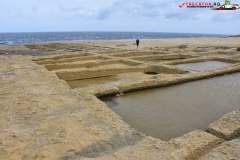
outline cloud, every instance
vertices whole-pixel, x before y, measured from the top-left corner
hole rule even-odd
[[[111,12],[110,10],[106,9],[100,9],[98,14],[97,17],[98,20],[102,20],[105,19],[110,16]]]
[[[240,10],[236,11],[214,11],[216,12],[212,14],[212,16],[211,20],[214,22],[224,22],[235,21],[239,20],[240,16],[240,12],[239,12]]]
[[[89,1],[83,0],[33,0],[26,0],[22,1],[16,0],[9,0],[7,1],[0,1],[0,19],[1,25],[0,32],[13,30],[18,31],[24,30],[25,31],[31,30],[32,31],[53,30],[71,30],[78,31],[85,30],[124,31],[163,31],[184,32],[188,31],[195,32],[204,32],[203,28],[208,29],[208,32],[214,31],[217,26],[226,32],[240,32],[239,24],[240,10],[234,11],[215,11],[208,9],[200,9],[186,8],[186,5],[181,9],[177,6],[185,1],[179,0],[170,0],[166,1],[158,0],[131,0],[127,1],[123,0],[103,0],[105,1],[93,0]],[[196,2],[200,0],[192,0]],[[232,3],[239,3],[232,1]]]

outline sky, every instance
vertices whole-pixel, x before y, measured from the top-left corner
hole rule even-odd
[[[94,0],[0,0],[0,32],[47,32],[70,31],[123,31],[146,32],[163,32],[186,33],[234,34],[240,34],[240,9],[233,11],[221,11],[211,10],[207,8],[188,8],[185,6],[179,9],[179,5],[186,1],[176,0]],[[236,0],[232,0],[231,3],[240,5],[240,1]],[[205,1],[201,0],[201,2],[216,2],[209,0]],[[193,0],[187,2],[197,2],[200,0]],[[224,3],[224,0],[216,1],[217,2]]]

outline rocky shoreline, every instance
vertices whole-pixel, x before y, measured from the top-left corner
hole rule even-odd
[[[140,47],[138,51],[132,40],[78,41],[68,41],[13,45],[0,45],[0,111],[0,159],[112,159],[215,159],[238,159],[240,155],[239,139],[240,131],[240,110],[233,111],[225,115],[217,121],[210,124],[206,131],[196,130],[166,142],[147,135],[133,128],[125,122],[104,103],[97,98],[105,95],[125,94],[131,91],[177,84],[236,72],[240,72],[240,53],[237,49],[240,38],[197,38],[175,39],[141,40]],[[124,80],[120,84],[112,86],[98,86],[86,87],[72,90],[64,80],[82,79],[136,71],[145,73],[154,72],[158,74],[140,77],[138,81],[130,79]],[[211,61],[216,60],[231,63],[229,66],[205,71],[199,71],[177,68],[176,64],[182,63]],[[110,67],[120,63],[125,65],[117,67]],[[163,61],[155,62],[159,59]]]

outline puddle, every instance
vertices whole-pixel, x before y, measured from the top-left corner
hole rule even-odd
[[[158,59],[146,60],[142,60],[140,61],[149,62],[160,62],[173,61],[178,60],[182,60],[185,58],[180,58],[178,59]]]
[[[211,69],[224,67],[230,65],[231,63],[216,61],[208,61],[204,62],[190,63],[176,65],[177,67],[187,69],[197,70],[201,71],[203,70],[207,70]]]
[[[124,80],[129,79],[135,79],[144,76],[146,76],[147,75],[141,72],[133,72],[131,73],[124,73],[116,75],[110,76],[101,77],[93,78],[78,80],[66,81],[71,88],[78,88],[94,86],[111,86],[119,84]]]
[[[147,72],[144,74],[153,75],[159,74],[160,73],[152,72]]]
[[[205,130],[209,124],[217,120],[222,116],[234,110],[239,108],[240,101],[239,97],[240,93],[240,73],[228,75],[205,80],[196,81],[168,87],[153,89],[128,93],[120,97],[110,97],[100,99],[103,101],[115,112],[123,118],[123,120],[135,128],[142,132],[165,141],[181,136],[196,129]]]

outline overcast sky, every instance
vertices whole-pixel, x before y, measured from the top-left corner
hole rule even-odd
[[[34,32],[57,31],[133,31],[156,32],[172,32],[195,33],[231,34],[240,34],[240,9],[233,11],[219,11],[207,9],[196,9],[188,8],[185,6],[181,9],[177,6],[185,1],[178,0],[97,0],[0,0],[0,32]],[[238,0],[232,1],[231,3],[240,3]],[[219,3],[223,4],[224,0],[220,0]],[[200,0],[192,0],[196,2]]]

